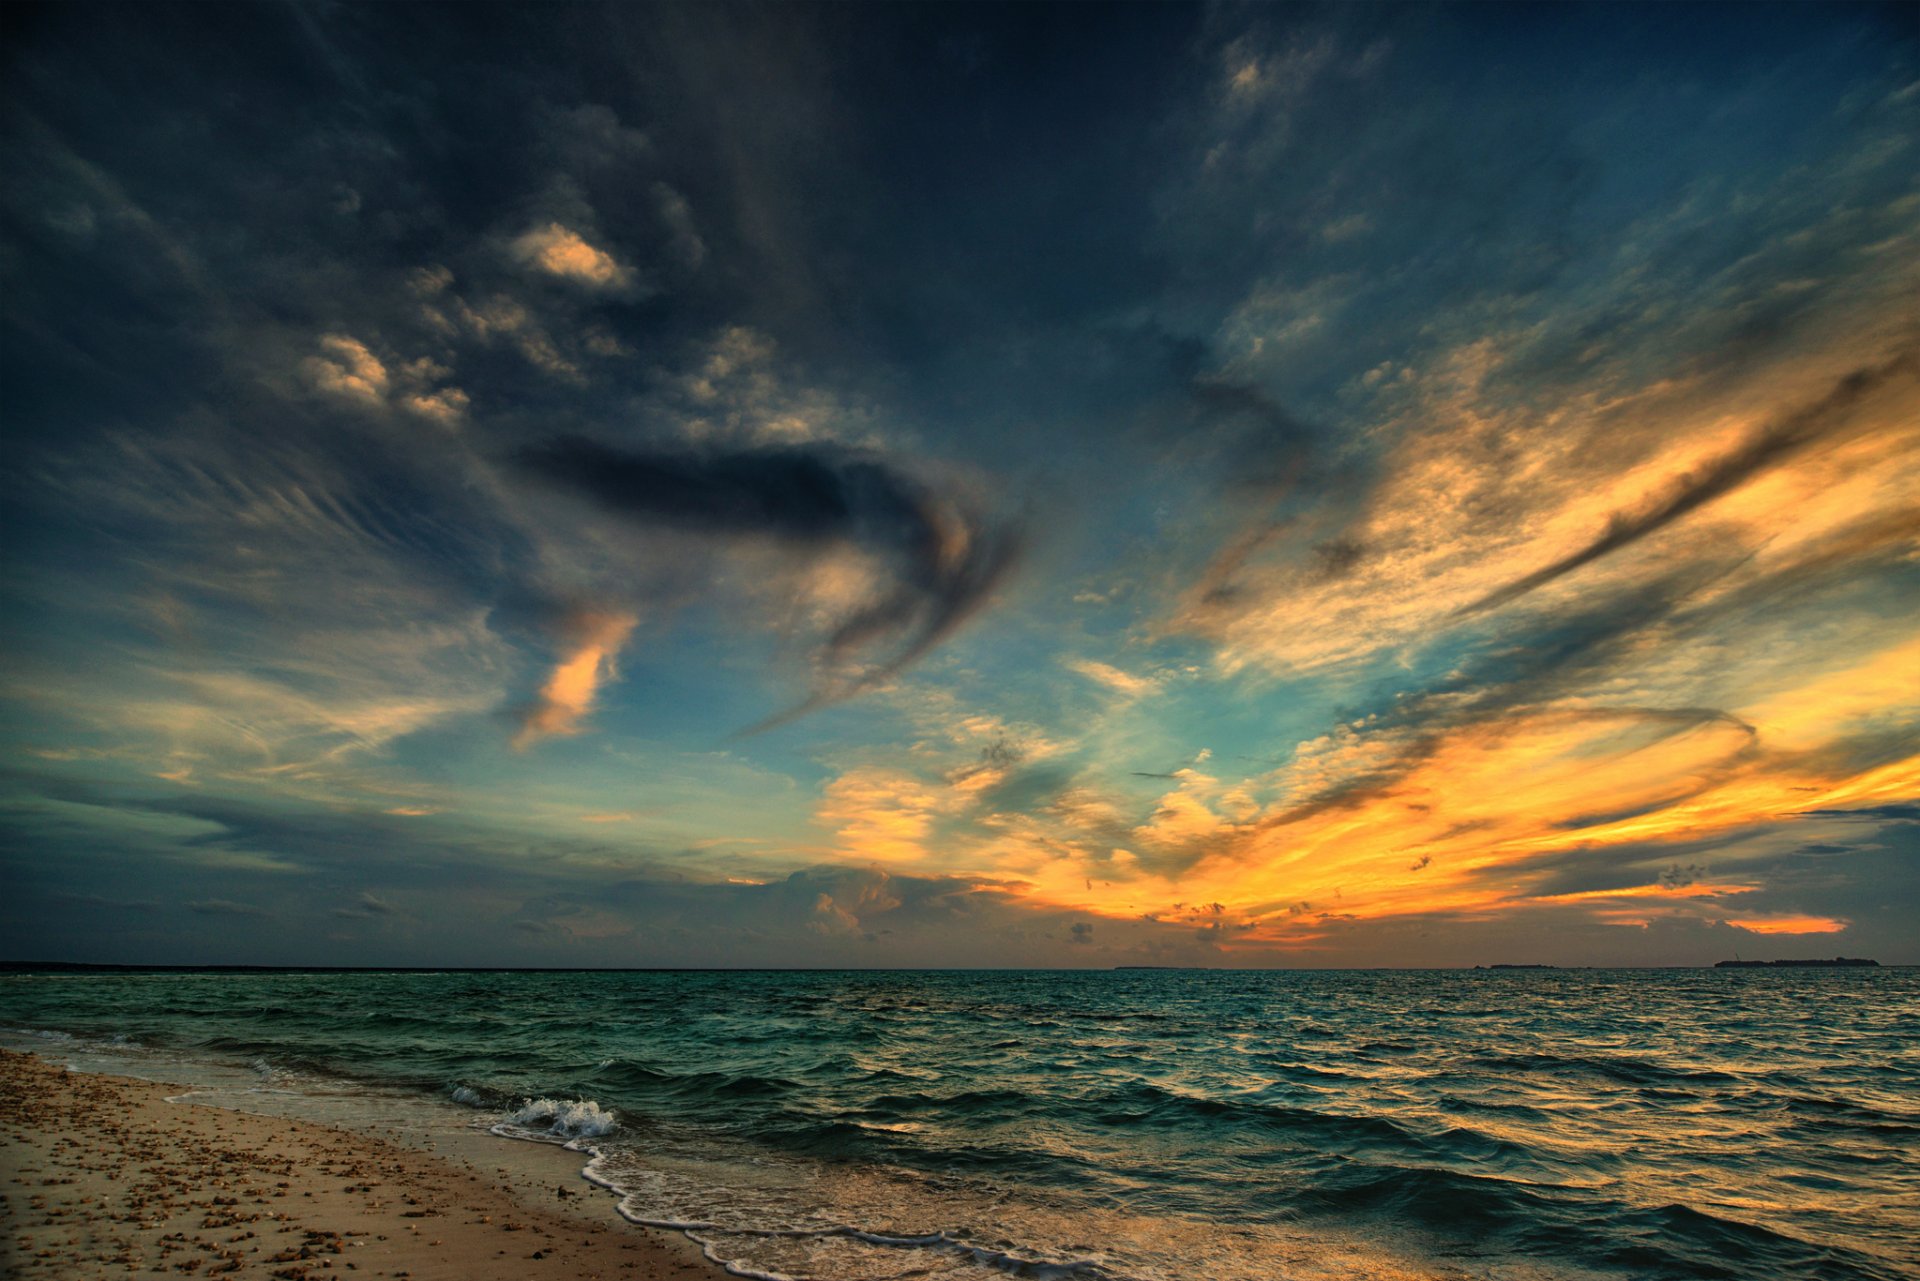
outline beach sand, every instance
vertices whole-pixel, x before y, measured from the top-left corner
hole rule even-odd
[[[374,1135],[302,1121],[167,1100],[185,1087],[69,1071],[30,1055],[0,1051],[0,1275],[19,1278],[210,1277],[290,1280],[355,1277],[447,1281],[502,1279],[709,1281],[724,1275],[681,1236],[643,1230],[618,1218],[612,1197],[580,1178],[581,1155],[552,1146],[511,1142],[480,1135],[456,1152],[432,1152]]]

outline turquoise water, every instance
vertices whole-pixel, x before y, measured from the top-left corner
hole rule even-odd
[[[0,1025],[44,1048],[123,1046],[153,1062],[242,1064],[277,1081],[407,1092],[462,1108],[503,1135],[573,1142],[633,1220],[684,1227],[742,1275],[842,1280],[1022,1276],[1148,1281],[1339,1276],[1883,1278],[1920,1276],[1920,971],[1842,971],[357,973],[10,975],[0,979]]]

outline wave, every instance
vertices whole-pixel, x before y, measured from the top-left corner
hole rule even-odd
[[[508,1137],[520,1137],[531,1134],[560,1139],[596,1138],[613,1133],[618,1127],[617,1115],[593,1100],[579,1100],[540,1098],[526,1100],[497,1122],[495,1132],[508,1131]]]
[[[641,1227],[682,1232],[700,1246],[705,1257],[731,1275],[761,1281],[793,1281],[785,1269],[761,1266],[755,1257],[770,1243],[803,1250],[837,1242],[853,1243],[885,1251],[922,1252],[964,1260],[995,1273],[1035,1281],[1128,1281],[1094,1259],[1050,1258],[1044,1251],[1010,1241],[978,1242],[948,1231],[906,1232],[842,1223],[805,1227],[716,1222],[712,1219],[665,1214],[645,1203],[642,1194],[627,1186],[601,1150],[595,1148],[582,1176],[618,1196],[617,1211],[627,1220]],[[912,1265],[901,1277],[930,1275],[935,1269]]]
[[[1737,1083],[1742,1077],[1716,1070],[1673,1067],[1633,1056],[1587,1056],[1538,1053],[1508,1053],[1473,1056],[1466,1060],[1469,1067],[1530,1075],[1544,1074],[1551,1075],[1583,1074],[1596,1075],[1626,1084],[1656,1086],[1677,1083]]]
[[[1725,1218],[1674,1202],[1654,1207],[1625,1210],[1608,1216],[1604,1240],[1588,1243],[1593,1256],[1613,1265],[1645,1275],[1666,1278],[1745,1278],[1767,1276],[1805,1278],[1809,1281],[1891,1281],[1906,1274],[1860,1251],[1810,1242],[1760,1225]]]

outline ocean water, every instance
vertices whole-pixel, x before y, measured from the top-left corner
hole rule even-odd
[[[739,1276],[832,1281],[1030,1277],[1082,1281],[1278,1281],[1283,1278],[1920,1278],[1920,970],[1887,970],[272,973],[23,974],[0,976],[0,1021],[8,1045],[159,1078],[226,1082],[227,1097],[312,1094],[370,1110],[404,1099],[510,1138],[568,1143],[632,1221],[684,1229]]]

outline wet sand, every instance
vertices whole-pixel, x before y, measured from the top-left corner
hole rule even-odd
[[[53,1279],[177,1276],[313,1281],[344,1276],[439,1281],[630,1279],[634,1281],[712,1281],[723,1274],[682,1237],[639,1229],[618,1217],[612,1198],[580,1177],[581,1157],[558,1148],[496,1140],[461,1145],[462,1153],[439,1154],[373,1135],[290,1119],[167,1100],[186,1088],[70,1071],[30,1055],[0,1051],[0,1276]]]

